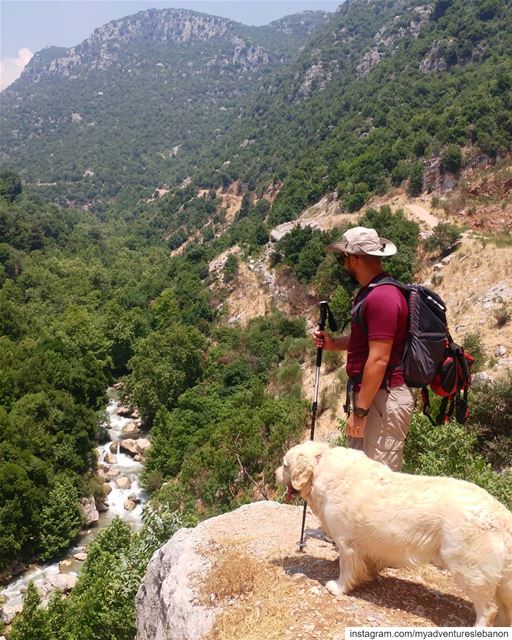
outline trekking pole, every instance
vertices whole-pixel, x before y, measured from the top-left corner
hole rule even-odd
[[[315,381],[313,399],[311,410],[311,423],[310,440],[314,440],[314,436],[318,403],[318,398],[321,364],[323,351],[323,347],[318,347],[316,354],[316,366]],[[336,323],[326,300],[319,303],[320,311],[320,317],[318,323],[318,329],[322,332],[325,328],[326,319],[328,319],[329,327],[332,331],[337,331]],[[300,541],[298,543],[298,551],[302,552],[306,544],[305,535],[304,533],[307,507],[307,503],[305,500],[303,511]]]

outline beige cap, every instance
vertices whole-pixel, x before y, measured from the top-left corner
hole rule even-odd
[[[355,227],[346,231],[343,235],[341,241],[328,245],[326,250],[332,252],[338,252],[350,255],[367,255],[384,257],[394,255],[397,251],[395,244],[387,239],[379,237],[377,233],[374,229],[362,227]]]

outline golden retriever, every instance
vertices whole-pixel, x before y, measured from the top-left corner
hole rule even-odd
[[[299,493],[319,519],[326,534],[333,539],[339,551],[340,577],[325,584],[333,595],[347,593],[386,566],[401,567],[428,562],[450,571],[454,579],[473,602],[476,612],[475,626],[512,626],[512,513],[483,489],[471,483],[447,477],[416,476],[392,471],[385,465],[370,459],[360,451],[338,447],[332,449],[324,443],[309,441],[291,448],[285,455],[283,464],[276,472],[276,481]]]

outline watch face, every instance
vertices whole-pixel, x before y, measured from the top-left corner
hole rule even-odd
[[[362,418],[362,417],[366,417],[368,415],[369,411],[359,407],[354,408],[354,410],[355,416]]]

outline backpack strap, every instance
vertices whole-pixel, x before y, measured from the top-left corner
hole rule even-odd
[[[368,284],[363,296],[354,305],[351,310],[351,319],[355,321],[364,332],[364,333],[368,333],[368,329],[363,318],[363,306],[369,294],[377,287],[383,285],[393,285],[403,291],[406,287],[390,276],[383,276],[377,280]]]

